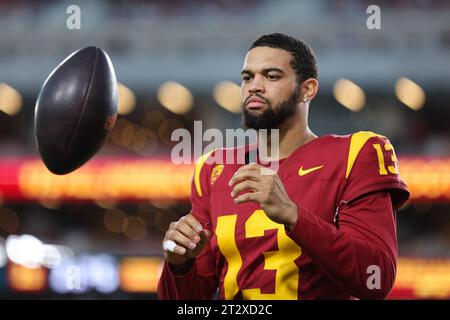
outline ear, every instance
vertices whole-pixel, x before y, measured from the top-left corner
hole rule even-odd
[[[319,84],[316,78],[308,78],[307,80],[303,81],[300,87],[300,100],[303,102],[308,102],[314,99],[317,94],[319,88]]]

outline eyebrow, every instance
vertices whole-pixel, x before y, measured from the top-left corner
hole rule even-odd
[[[281,69],[274,67],[270,67],[272,68],[268,68],[262,69],[262,73],[265,74],[269,73],[269,72],[273,71],[281,73],[283,73],[285,72]],[[245,74],[249,74],[251,75],[255,74],[251,71],[247,69],[245,69],[241,71],[241,75]]]

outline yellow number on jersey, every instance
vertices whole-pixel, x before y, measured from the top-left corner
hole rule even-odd
[[[397,158],[395,154],[395,152],[392,145],[388,143],[384,144],[384,149],[387,151],[392,151],[391,159],[394,165],[391,165],[387,166],[387,171],[386,168],[385,161],[382,149],[380,144],[372,144],[375,149],[377,154],[379,166],[379,174],[382,175],[387,175],[388,171],[393,174],[398,174]]]
[[[272,294],[262,294],[260,288],[255,288],[247,289],[238,287],[237,279],[237,275],[242,266],[242,258],[236,244],[235,231],[237,218],[237,214],[218,217],[216,232],[218,245],[221,252],[227,261],[228,265],[228,269],[224,279],[224,289],[225,299],[232,299],[241,288],[244,299],[269,299],[273,300],[278,299],[298,299],[298,291],[299,271],[295,261],[301,254],[301,249],[292,239],[287,236],[283,225],[275,223],[267,217],[263,210],[255,210],[245,224],[245,238],[259,237],[263,236],[266,230],[277,230],[277,242],[279,250],[267,252],[264,252],[265,270],[276,270],[275,285],[275,292]]]

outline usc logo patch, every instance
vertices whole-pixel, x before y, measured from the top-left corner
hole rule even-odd
[[[218,165],[214,167],[211,173],[211,185],[213,185],[217,179],[221,174],[223,170],[224,165]]]

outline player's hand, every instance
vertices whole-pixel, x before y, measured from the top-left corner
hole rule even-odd
[[[229,182],[229,186],[233,187],[231,195],[234,199],[235,203],[238,204],[249,202],[254,202],[258,203],[270,219],[277,223],[286,225],[291,230],[295,225],[297,221],[297,206],[288,196],[283,184],[275,171],[253,163],[240,167]]]
[[[172,222],[164,237],[162,244],[166,261],[170,264],[175,265],[181,265],[189,260],[193,259],[199,255],[203,248],[209,241],[211,237],[211,232],[203,228],[199,222],[190,214],[182,217],[176,222]]]

